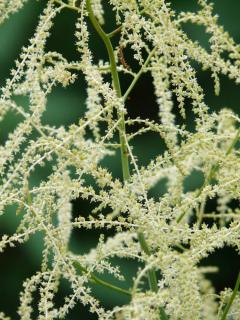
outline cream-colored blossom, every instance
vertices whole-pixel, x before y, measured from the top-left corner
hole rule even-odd
[[[217,95],[221,89],[220,76],[225,75],[239,85],[240,79],[240,53],[239,46],[220,25],[212,5],[204,0],[198,0],[198,11],[176,13],[171,7],[171,2],[166,0],[109,0],[108,4],[116,18],[116,30],[109,35],[104,30],[108,28],[103,0],[91,0],[92,10],[98,25],[98,32],[107,45],[106,50],[116,62],[99,59],[90,45],[92,37],[89,26],[89,1],[61,0],[49,0],[40,16],[36,30],[29,42],[23,49],[10,76],[3,87],[0,99],[0,120],[4,120],[7,114],[18,115],[20,120],[0,147],[0,214],[7,214],[7,207],[15,205],[20,222],[15,232],[3,235],[0,241],[0,252],[26,242],[34,235],[40,233],[43,238],[42,261],[38,272],[24,281],[19,304],[18,313],[21,319],[30,320],[36,312],[38,319],[68,319],[70,311],[78,304],[88,305],[90,312],[96,314],[100,320],[119,319],[152,320],[159,319],[159,307],[171,320],[188,319],[218,319],[232,294],[231,289],[226,289],[217,296],[213,286],[206,276],[208,272],[219,272],[215,269],[198,267],[202,260],[218,249],[228,246],[234,247],[239,255],[240,210],[230,208],[231,201],[240,199],[239,176],[240,168],[238,144],[240,133],[238,115],[225,107],[214,113],[206,103],[203,90],[197,79],[197,72],[192,61],[196,62],[205,70],[209,69]],[[41,118],[49,107],[48,97],[59,85],[65,88],[73,83],[79,75],[86,79],[86,107],[82,118],[67,127],[46,125]],[[102,306],[101,297],[96,298],[92,285],[103,285],[103,274],[107,273],[118,280],[124,287],[125,276],[120,267],[113,262],[113,258],[135,260],[139,267],[132,281],[133,287],[122,292],[132,297],[126,304],[106,311]],[[157,121],[139,118],[129,118],[125,103],[134,85],[145,72],[151,76],[159,117]],[[54,29],[55,17],[62,14],[63,9],[75,11],[75,47],[79,56],[76,61],[70,61],[59,52],[47,51],[47,42]],[[103,232],[110,229],[115,233],[108,237],[100,236],[98,244],[87,253],[79,254],[71,252],[71,237],[74,230],[81,233],[83,229],[93,232],[97,229]],[[166,147],[164,152],[158,151],[146,165],[141,166],[134,144],[136,138],[153,132]],[[122,157],[130,163],[131,175],[124,181],[101,161],[107,156],[118,158],[118,149],[122,149]],[[189,23],[202,25],[209,36],[209,51],[193,40],[184,32],[184,24]],[[0,1],[0,23],[22,7],[25,1]],[[93,208],[86,219],[80,211],[73,215],[73,201],[79,198],[92,203]],[[55,303],[62,280],[67,281],[71,290],[60,307]],[[157,281],[155,290],[145,290],[144,285],[151,269],[162,275]],[[121,96],[116,71],[123,74],[130,79],[130,87]],[[47,164],[52,169],[33,186],[32,179],[38,168]],[[239,319],[239,295],[237,295],[229,313],[233,319]],[[202,178],[200,185],[191,190],[186,182],[195,174]],[[189,111],[186,106],[191,108],[194,116],[192,132],[184,124]],[[206,204],[209,199],[215,199],[217,203],[216,210],[207,213]],[[162,196],[149,197],[159,182],[163,185]],[[27,97],[28,107],[15,102],[15,95]],[[176,125],[175,99],[183,125]],[[129,67],[125,52],[129,52],[136,65]],[[115,45],[112,50],[109,40],[119,32]],[[213,219],[212,227],[205,225],[205,218]],[[40,301],[35,305],[35,291]],[[0,319],[10,319],[1,312]],[[141,236],[145,242],[145,250],[141,242]]]

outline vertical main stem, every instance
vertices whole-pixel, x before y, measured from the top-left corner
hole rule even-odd
[[[90,0],[87,0],[86,3],[88,13],[92,24],[102,39],[106,47],[108,54],[111,70],[112,79],[114,88],[117,94],[118,98],[122,98],[121,88],[119,79],[117,69],[113,48],[109,37],[102,29],[94,15],[91,5]],[[121,148],[121,158],[123,178],[125,182],[130,178],[130,174],[128,157],[128,153],[127,146],[125,142],[125,117],[123,111],[119,111],[118,116],[120,121],[119,128],[119,137]]]
[[[234,300],[236,297],[237,296],[240,285],[240,273],[239,271],[238,275],[234,289],[230,298],[224,310],[222,315],[221,320],[226,320],[227,318],[228,313],[234,301]]]
[[[91,5],[90,0],[86,0],[86,5],[90,20],[92,24],[102,39],[106,47],[108,53],[111,70],[112,79],[114,88],[116,91],[118,97],[121,98],[122,96],[120,83],[113,49],[110,38],[103,30],[99,24],[93,13]],[[119,111],[118,116],[120,121],[119,130],[119,137],[121,148],[121,158],[123,178],[124,182],[130,179],[130,175],[128,153],[127,147],[125,139],[125,131],[126,133],[125,124],[125,117],[123,111]],[[148,276],[149,286],[152,291],[157,292],[158,290],[157,279],[156,274],[154,269],[148,270]],[[145,254],[150,255],[151,253],[148,246],[143,233],[138,233],[138,239],[142,250]],[[163,308],[160,308],[160,319],[168,319],[165,313]]]

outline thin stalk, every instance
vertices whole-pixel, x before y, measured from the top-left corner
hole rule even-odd
[[[148,272],[148,278],[149,284],[151,291],[156,292],[158,291],[158,287],[156,274],[154,270],[152,269],[151,268]],[[151,253],[146,242],[144,235],[142,233],[138,233],[138,240],[143,251],[144,251],[149,257]]]
[[[117,68],[113,48],[111,43],[110,38],[102,29],[93,13],[90,0],[86,0],[86,7],[89,14],[89,17],[92,24],[101,38],[105,45],[108,53],[111,70],[112,80],[113,82],[113,86],[116,91],[118,97],[122,98],[121,88]],[[127,145],[125,141],[126,132],[125,125],[125,119],[124,114],[122,111],[117,114],[120,120],[119,129],[119,138],[121,146],[121,158],[123,178],[124,182],[130,179],[130,175],[128,155]],[[149,270],[148,275],[149,285],[151,289],[153,288],[155,292],[158,290],[156,274],[154,270]],[[139,242],[142,249],[147,255],[150,255],[150,251],[147,244],[143,234],[139,232],[138,236]],[[160,318],[163,320],[168,319],[163,308],[160,308]]]
[[[103,41],[106,47],[108,53],[110,65],[113,84],[115,90],[117,94],[118,98],[121,98],[122,96],[119,78],[118,75],[116,62],[115,60],[113,48],[110,40],[106,33],[102,29],[94,15],[90,2],[90,0],[86,0],[86,7],[89,14],[89,17],[93,26],[96,30]],[[123,178],[125,182],[130,178],[130,174],[128,158],[128,153],[124,135],[125,131],[125,119],[123,111],[121,111],[117,114],[120,120],[119,127],[119,138],[121,146],[121,156],[122,168]]]
[[[113,290],[117,292],[131,297],[131,292],[128,290],[121,288],[99,278],[93,274],[88,272],[89,271],[77,262],[74,262],[75,267],[81,271],[87,274],[89,274],[90,278],[91,279],[93,283],[101,285],[105,287]]]
[[[225,320],[227,319],[227,315],[231,307],[238,292],[240,284],[240,272],[239,272],[235,286],[231,296],[224,310],[223,314],[221,318],[221,320]]]
[[[121,31],[122,27],[123,26],[120,26],[114,30],[106,35],[109,36],[107,37],[111,38]]]
[[[131,297],[131,292],[128,290],[126,290],[117,286],[113,285],[110,283],[102,280],[98,278],[95,275],[91,275],[91,277],[94,281],[95,283],[106,287],[107,288],[111,289],[119,293],[121,293]]]
[[[226,153],[226,155],[229,155],[232,151],[239,139],[240,132],[240,128],[239,128],[231,144],[227,150]]]
[[[125,93],[123,97],[123,99],[125,102],[127,98],[130,93],[134,87],[136,83],[139,79],[142,74],[145,70],[144,70],[147,66],[151,58],[154,54],[156,50],[156,46],[149,54],[147,58],[142,66],[138,72],[135,76],[130,85]]]
[[[71,10],[79,12],[79,9],[77,7],[67,4],[60,0],[54,0],[52,1],[58,4],[63,6],[63,8],[71,9]]]

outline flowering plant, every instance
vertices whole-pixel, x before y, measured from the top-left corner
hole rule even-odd
[[[210,71],[217,96],[220,89],[219,75],[223,74],[236,82],[240,83],[240,47],[218,23],[218,18],[213,12],[213,6],[205,0],[198,0],[198,11],[174,13],[169,0],[109,0],[108,3],[115,15],[116,30],[106,33],[104,0],[49,0],[39,19],[37,28],[28,46],[24,47],[15,67],[2,90],[0,101],[0,121],[9,113],[20,115],[22,120],[0,148],[0,212],[4,215],[7,207],[17,205],[16,213],[21,219],[15,233],[11,235],[4,234],[0,242],[0,252],[4,251],[6,247],[26,242],[35,233],[43,234],[44,249],[42,253],[42,262],[38,272],[24,281],[18,312],[20,319],[30,320],[37,309],[39,319],[68,319],[69,312],[78,303],[89,306],[89,312],[97,314],[98,319],[231,319],[239,319],[240,296],[238,292],[240,276],[236,279],[235,290],[227,289],[217,295],[211,283],[206,277],[206,273],[218,271],[213,267],[200,267],[198,263],[217,249],[229,245],[240,251],[240,208],[231,209],[230,202],[240,197],[239,180],[240,161],[237,145],[240,133],[238,115],[226,108],[213,113],[205,102],[203,90],[198,82],[194,62]],[[87,85],[86,112],[79,122],[67,128],[47,125],[41,119],[48,105],[48,97],[57,85],[70,86],[80,74],[84,75]],[[61,14],[65,9],[76,12],[76,48],[79,54],[78,61],[69,61],[59,52],[47,51],[46,46],[56,16]],[[126,101],[138,81],[146,73],[150,73],[159,109],[159,122],[141,118],[130,118],[126,106]],[[101,235],[97,247],[85,254],[74,254],[69,247],[71,232],[76,228],[80,233],[82,228],[91,229],[114,230],[114,235],[105,239]],[[166,144],[166,150],[154,158],[145,166],[140,167],[132,143],[136,137],[152,131]],[[128,297],[128,303],[105,310],[91,289],[92,285],[106,287]],[[130,289],[124,289],[124,275],[119,267],[112,262],[113,257],[133,259],[140,264]],[[203,26],[209,36],[209,50],[192,40],[183,29],[188,22]],[[72,219],[72,202],[79,197],[95,204],[88,219],[79,214],[76,218]],[[0,22],[4,22],[12,13],[20,9],[27,0],[3,0],[0,4]],[[107,61],[97,61],[89,43],[93,33],[100,38],[108,55]],[[121,156],[122,177],[115,178],[110,170],[101,163],[105,156]],[[59,308],[54,301],[62,278],[68,281],[72,291]],[[37,185],[31,185],[31,178],[38,166],[43,166],[47,163],[51,165],[51,173]],[[200,187],[192,191],[185,191],[184,182],[194,171],[205,178]],[[149,192],[159,182],[166,183],[166,192],[157,199],[150,197]],[[190,105],[194,116],[194,128],[191,132],[184,123],[188,112],[185,105]],[[102,279],[102,273],[109,273],[123,283],[119,287]],[[119,76],[124,74],[131,79],[129,87],[123,93]],[[206,204],[209,199],[216,199],[218,205],[214,212],[206,212]],[[174,98],[184,124],[178,125],[173,110]],[[29,105],[25,107],[16,102],[15,96],[26,96]],[[125,57],[127,49],[136,63],[130,66]],[[34,292],[39,291],[39,304],[34,306]],[[212,224],[206,225],[206,218],[213,220]],[[1,312],[0,319],[10,319]],[[149,288],[144,287],[145,278]]]

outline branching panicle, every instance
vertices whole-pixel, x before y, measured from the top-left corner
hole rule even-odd
[[[4,234],[0,241],[0,253],[10,247],[27,242],[32,235],[39,234],[43,237],[42,262],[38,272],[25,280],[20,297],[18,312],[20,319],[30,320],[37,312],[39,319],[69,319],[69,314],[76,304],[88,305],[90,311],[103,320],[112,319],[163,319],[209,319],[240,319],[239,309],[240,297],[237,289],[226,289],[217,295],[206,274],[218,270],[199,267],[199,263],[217,249],[227,245],[234,247],[239,255],[240,210],[229,205],[231,201],[240,199],[239,178],[240,167],[238,143],[240,136],[240,117],[225,107],[214,113],[206,103],[203,89],[199,83],[193,61],[211,73],[216,95],[220,92],[220,75],[226,76],[240,84],[240,48],[218,22],[212,5],[204,0],[198,0],[198,11],[175,13],[169,0],[109,0],[108,4],[115,16],[116,29],[109,33],[104,31],[107,26],[104,1],[98,0],[48,0],[39,20],[38,26],[27,46],[23,48],[15,67],[2,90],[0,101],[0,121],[4,120],[8,114],[17,115],[21,120],[0,147],[0,214],[7,214],[8,206],[15,206],[20,221],[16,232],[10,235]],[[79,75],[84,76],[87,86],[86,110],[80,121],[66,128],[46,125],[42,119],[48,107],[48,98],[56,86],[69,87]],[[61,15],[63,10],[75,11],[75,46],[80,58],[75,61],[69,61],[59,52],[47,51],[47,42],[57,15]],[[138,81],[146,73],[150,73],[158,106],[158,121],[128,117],[126,102]],[[153,131],[167,148],[144,166],[139,165],[133,142],[135,138]],[[97,246],[88,253],[76,254],[71,251],[70,241],[73,230],[80,233],[82,229],[89,230],[113,230],[114,235],[106,239],[101,235]],[[106,311],[92,289],[93,285],[101,286],[127,296],[129,302]],[[112,262],[114,257],[134,260],[140,264],[131,288],[126,288],[124,275],[120,267]],[[189,23],[203,26],[209,37],[209,50],[192,40],[184,31],[184,24]],[[9,1],[3,0],[0,4],[0,22],[4,21],[13,13],[21,8],[26,1],[14,0]],[[73,201],[79,198],[91,202],[94,207],[85,219],[81,213],[72,219]],[[116,156],[121,154],[122,176],[117,177],[101,161],[107,156]],[[109,59],[98,61],[90,43],[92,36],[101,37]],[[71,291],[60,307],[55,303],[62,279],[69,283]],[[196,171],[204,180],[197,189],[189,191],[185,187],[186,180]],[[48,164],[51,168],[50,173],[37,184],[32,184],[32,178],[39,167]],[[159,181],[166,187],[161,197],[151,198],[149,194]],[[186,128],[186,119],[189,111],[185,105],[190,105],[194,116],[192,132]],[[120,72],[131,79],[129,87],[122,93]],[[209,199],[216,199],[217,204],[215,212],[207,212],[206,204]],[[122,284],[118,286],[104,280],[105,272],[114,277]],[[28,101],[28,107],[16,102],[15,96],[25,96]],[[183,121],[181,126],[176,123],[175,102],[178,107],[177,112]],[[39,306],[34,306],[35,292],[39,292]],[[214,220],[210,227],[204,223],[206,218]],[[131,53],[131,59],[125,59],[125,52]],[[4,313],[0,313],[0,319],[9,319]],[[143,287],[147,277],[149,282],[149,288]],[[115,35],[118,43],[111,40]]]

